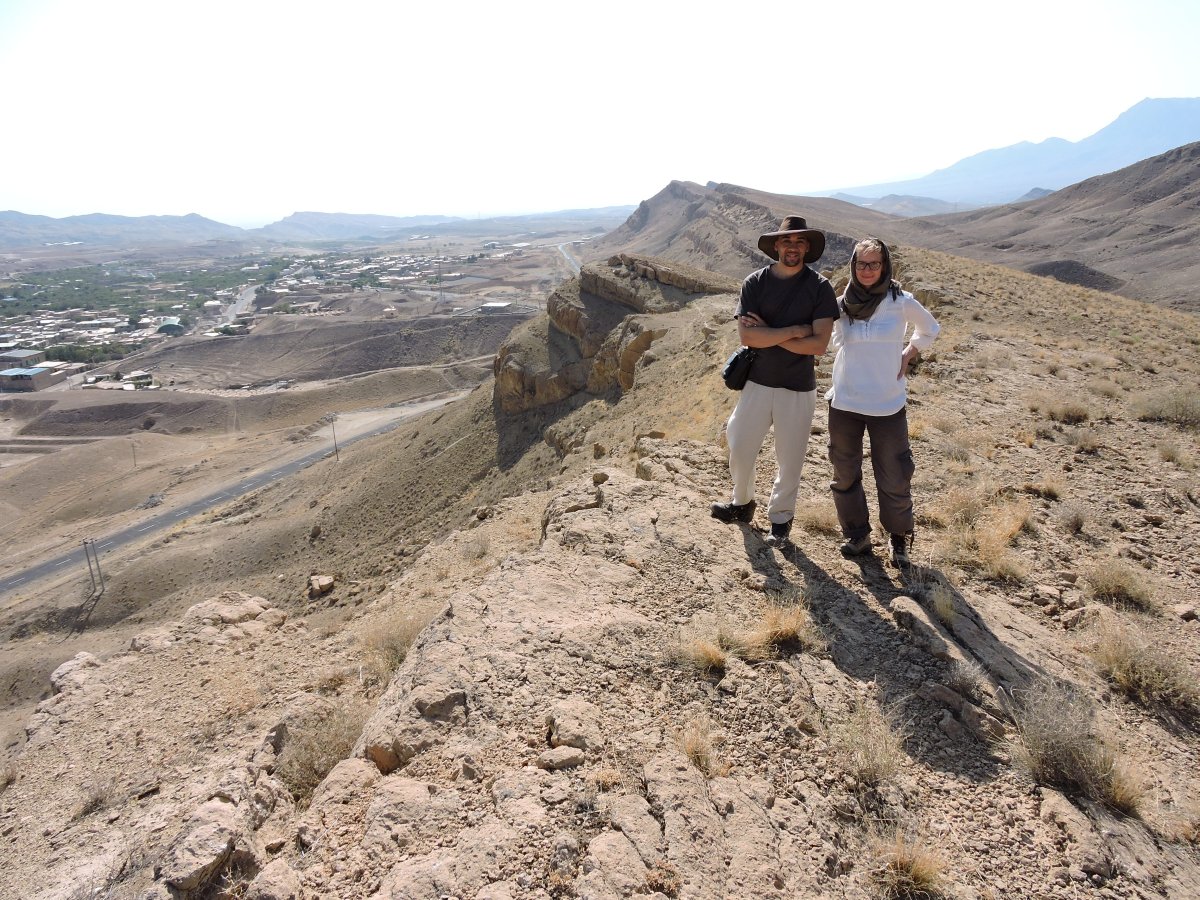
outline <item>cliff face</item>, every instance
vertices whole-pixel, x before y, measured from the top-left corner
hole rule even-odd
[[[564,401],[582,391],[597,396],[629,390],[633,386],[638,362],[663,332],[649,323],[647,316],[679,310],[697,298],[736,292],[738,285],[732,279],[651,257],[620,254],[605,262],[585,265],[578,278],[557,287],[547,299],[547,316],[516,330],[498,351],[494,365],[496,402],[506,412],[517,412]]]

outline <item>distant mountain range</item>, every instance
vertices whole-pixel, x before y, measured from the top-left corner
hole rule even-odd
[[[618,228],[586,246],[588,261],[602,260],[620,251],[647,254],[738,277],[769,261],[757,248],[757,235],[775,229],[782,216],[796,211],[827,236],[827,247],[816,267],[828,271],[846,265],[855,241],[870,234],[897,244],[938,250],[1044,275],[1066,282],[1195,312],[1200,310],[1195,285],[1200,278],[1200,260],[1194,251],[1200,242],[1200,146],[1200,141],[1168,151],[1115,172],[1095,177],[1037,199],[957,213],[922,217],[900,217],[835,199],[773,194],[728,184],[673,182],[645,202]]]
[[[1196,249],[1200,244],[1200,141],[1165,152],[1111,173],[1090,178],[1038,199],[955,214],[890,221],[878,231],[902,242],[1026,270],[1061,280],[1178,308],[1200,311],[1196,285],[1200,270]]]
[[[1200,98],[1171,98],[1167,99],[1145,99],[1120,115],[1115,121],[1094,134],[1075,143],[1054,137],[1038,143],[1024,142],[1007,147],[984,151],[918,179],[846,188],[832,195],[887,212],[913,214],[882,205],[889,195],[904,195],[910,198],[929,198],[957,205],[961,209],[1018,201],[1034,189],[1056,190],[1094,176],[1112,172],[1171,149],[1200,140]],[[944,210],[925,208],[915,214],[926,215]]]
[[[329,241],[370,242],[383,243],[407,238],[414,234],[481,234],[494,235],[571,230],[604,232],[616,227],[636,209],[632,205],[583,210],[567,210],[526,215],[473,219],[433,215],[405,217],[315,212],[298,212],[261,228],[246,229],[224,224],[198,215],[130,217],[94,214],[57,218],[0,210],[0,250],[56,244],[122,248],[138,245],[195,244],[211,242],[260,242],[299,243]]]

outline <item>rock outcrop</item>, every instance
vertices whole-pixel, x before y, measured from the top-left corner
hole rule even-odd
[[[738,291],[738,284],[730,278],[651,257],[619,254],[605,263],[586,264],[577,278],[557,287],[547,299],[547,316],[519,327],[501,347],[494,362],[495,396],[500,408],[510,413],[558,403],[584,390],[593,395],[628,391],[634,386],[637,363],[663,332],[647,322],[645,316],[678,310],[699,297]]]

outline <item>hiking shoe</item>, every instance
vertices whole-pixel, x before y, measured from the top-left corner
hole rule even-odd
[[[790,519],[782,523],[772,523],[770,533],[766,539],[766,543],[770,546],[777,547],[782,546],[788,543],[793,520]]]
[[[891,560],[894,566],[899,569],[906,569],[912,564],[909,555],[909,549],[913,540],[911,535],[893,534],[890,536],[891,550]]]
[[[870,551],[871,545],[871,541],[870,534],[868,533],[856,538],[848,539],[841,545],[840,550],[841,554],[848,557],[861,555]]]
[[[752,521],[757,502],[752,500],[747,503],[738,505],[730,502],[724,503],[714,503],[711,507],[711,516],[725,523],[733,523],[737,522],[748,523]]]

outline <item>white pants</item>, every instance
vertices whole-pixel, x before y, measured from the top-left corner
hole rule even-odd
[[[727,439],[729,447],[729,462],[733,483],[732,503],[742,505],[754,498],[756,460],[769,429],[774,426],[775,455],[778,468],[768,509],[768,518],[774,525],[792,520],[815,408],[816,392],[765,387],[748,381],[727,424]]]

